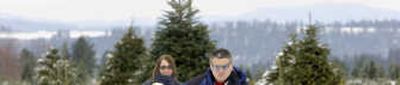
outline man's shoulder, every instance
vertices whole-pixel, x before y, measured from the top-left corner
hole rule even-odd
[[[185,85],[200,85],[200,84],[205,78],[206,74],[202,74],[200,75],[199,75],[192,79],[186,82]]]

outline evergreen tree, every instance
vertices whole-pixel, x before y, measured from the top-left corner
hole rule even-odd
[[[246,73],[249,84],[250,85],[254,85],[256,81],[255,82],[256,78],[253,77],[253,75],[250,70],[250,66],[249,68],[247,65],[245,69],[241,69],[241,70],[245,70],[245,74]]]
[[[30,83],[34,83],[34,68],[36,64],[35,60],[36,62],[36,60],[33,54],[28,50],[24,48],[21,52],[20,55],[21,59],[20,60],[22,61],[20,61],[23,68],[22,70],[22,74],[21,76],[23,77],[21,77],[24,82]]]
[[[79,82],[82,84],[87,84],[87,83],[93,76],[94,69],[96,65],[95,55],[95,51],[93,49],[93,44],[90,44],[88,40],[84,37],[79,37],[75,43],[73,44],[72,57],[72,61],[75,67],[76,66],[78,70],[78,78],[79,78],[77,82]],[[67,53],[63,53],[64,55],[68,55],[68,46],[64,46],[65,50]]]
[[[378,69],[375,63],[376,62],[370,61],[369,62],[366,66],[364,70],[367,75],[364,77],[370,79],[374,79],[378,77]]]
[[[181,81],[185,81],[203,73],[208,66],[208,60],[206,56],[206,53],[210,52],[215,49],[215,43],[211,40],[209,36],[209,32],[207,26],[201,23],[196,19],[196,14],[200,11],[192,7],[192,0],[183,0],[175,1],[177,0],[172,0],[168,2],[168,3],[172,10],[166,11],[162,19],[159,23],[160,25],[158,29],[155,34],[155,38],[152,44],[152,49],[151,53],[153,57],[152,59],[155,60],[159,55],[167,54],[171,55],[175,58],[177,67],[178,79]]]
[[[342,78],[335,73],[334,74],[333,64],[328,61],[329,49],[324,45],[319,42],[317,36],[317,28],[311,24],[305,31],[304,38],[300,40],[296,39],[296,34],[292,34],[290,42],[284,47],[283,52],[278,54],[276,61],[277,67],[271,72],[267,81],[280,85],[336,85],[341,83],[334,80]]]
[[[64,42],[61,49],[61,56],[63,56],[67,58],[70,58],[71,56],[71,55],[69,51],[68,43],[66,42]]]
[[[374,56],[364,54],[354,59],[354,64],[351,75],[352,75],[353,78],[366,78],[366,77],[368,74],[364,71],[366,67],[366,64],[367,66],[370,60],[371,62],[371,57],[372,57]]]
[[[400,84],[400,78],[397,79],[397,84]]]
[[[143,82],[145,82],[143,78],[148,76],[150,75],[145,75],[145,69],[147,65],[148,59],[146,51],[146,49],[144,45],[143,39],[136,36],[134,31],[132,27],[130,27],[128,31],[123,37],[115,46],[115,51],[108,55],[107,58],[105,66],[106,67],[102,74],[101,81],[100,85],[138,85]]]
[[[368,79],[373,80],[371,79],[383,78],[385,73],[383,69],[383,65],[382,67],[381,65],[376,63],[377,62],[372,59],[373,57],[374,56],[367,55],[363,55],[355,61],[356,65],[353,69],[352,76],[353,74],[353,77],[357,78]]]
[[[352,78],[360,78],[362,74],[361,71],[361,67],[363,67],[364,63],[364,57],[360,58],[356,58],[355,57],[354,62],[351,74],[352,76]]]
[[[298,36],[295,34],[291,34],[290,37],[290,41],[286,45],[282,51],[282,52],[277,55],[276,60],[276,66],[273,66],[272,71],[268,74],[267,79],[268,83],[281,84],[283,84],[285,80],[288,81],[294,79],[290,76],[289,72],[294,69],[292,67],[292,66],[294,63],[294,59],[296,55],[298,55],[296,51],[298,50],[298,43],[299,43],[296,38]]]
[[[367,74],[366,78],[373,79],[382,78],[386,77],[383,75],[385,74],[383,68],[383,66],[379,64],[372,60],[367,64],[366,65],[365,70],[364,70]]]
[[[110,53],[112,52],[108,50],[104,52],[100,60],[100,63],[98,67],[99,67],[98,70],[100,72],[97,73],[98,77],[97,75],[97,80],[100,80],[102,76],[105,71],[106,67],[106,62],[108,58],[108,56],[109,56],[113,55]]]
[[[339,82],[340,85],[344,85],[345,83],[346,77],[347,79],[347,73],[348,75],[346,67],[343,61],[339,61],[341,60],[335,58],[335,59],[332,60],[332,64],[331,64],[333,68],[333,72],[335,75],[335,77],[333,81],[335,82]]]
[[[398,64],[392,63],[389,68],[389,75],[390,79],[395,80],[400,78],[400,65]]]
[[[38,60],[38,65],[36,73],[37,75],[36,79],[38,79],[37,83],[39,84],[37,85],[76,85],[75,80],[77,77],[75,68],[71,66],[67,58],[59,56],[58,51],[57,49],[51,49],[45,56],[39,59]]]

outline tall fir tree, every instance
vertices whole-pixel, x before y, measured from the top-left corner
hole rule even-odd
[[[148,62],[148,57],[146,52],[146,48],[144,47],[144,43],[143,39],[138,37],[133,30],[133,26],[130,26],[127,33],[125,34],[121,40],[116,43],[115,47],[115,51],[114,51],[110,54],[109,54],[105,64],[105,69],[102,74],[101,81],[100,85],[138,85],[144,81],[143,77],[144,78],[150,75],[145,75],[146,71],[145,68],[147,68],[146,62]]]
[[[353,68],[352,72],[353,78],[360,78],[364,80],[366,79],[370,80],[374,80],[376,79],[385,77],[385,73],[381,64],[376,63],[376,61],[372,58],[375,56],[367,55],[363,55],[355,61],[355,66]]]
[[[69,51],[69,47],[67,42],[64,42],[61,49],[61,54],[60,52],[61,56],[67,57],[65,58],[70,58],[71,56],[70,52]]]
[[[155,38],[152,44],[152,50],[151,52],[153,61],[161,55],[166,54],[172,55],[175,58],[177,67],[178,79],[181,81],[185,81],[194,77],[199,74],[203,73],[208,66],[208,60],[206,56],[206,53],[210,52],[215,49],[215,42],[211,40],[209,36],[209,32],[207,26],[197,21],[196,14],[200,11],[192,7],[192,0],[170,0],[168,3],[172,10],[166,11],[162,19],[159,23],[160,25],[158,29],[155,34]]]
[[[38,85],[76,85],[75,80],[77,77],[76,72],[76,68],[72,67],[70,64],[69,60],[65,57],[59,56],[58,51],[57,49],[51,49],[45,56],[38,59],[38,65],[36,69],[37,75],[35,79],[38,79],[37,82]]]
[[[389,68],[389,73],[388,74],[390,75],[388,75],[390,79],[394,80],[399,79],[400,79],[400,64],[392,63]]]
[[[398,78],[396,83],[399,84],[400,84],[400,78]]]
[[[352,59],[354,60],[354,64],[352,65],[354,65],[352,69],[351,76],[352,74],[352,78],[358,78],[365,77],[367,74],[363,72],[363,70],[365,66],[367,63],[368,60],[369,62],[369,57],[372,57],[368,55],[360,55],[362,56]]]
[[[282,84],[286,81],[290,81],[294,80],[293,77],[288,73],[294,71],[293,66],[296,55],[298,55],[299,51],[298,53],[299,46],[298,48],[299,43],[296,38],[297,38],[297,34],[291,34],[290,37],[290,41],[286,44],[284,48],[276,57],[275,67],[274,65],[272,69],[272,70],[268,75],[266,79],[269,83],[281,85]]]
[[[34,80],[34,68],[36,64],[35,60],[36,62],[36,60],[35,56],[32,53],[32,52],[25,48],[21,51],[20,55],[21,59],[20,60],[22,61],[20,61],[23,68],[22,70],[22,74],[21,76],[23,77],[21,77],[24,82],[29,83],[35,83]]]
[[[379,78],[383,78],[385,73],[384,74],[383,67],[379,64],[377,64],[374,60],[370,60],[366,63],[368,64],[365,64],[362,70],[362,73],[364,73],[364,76],[361,77],[366,78],[371,80],[374,80]]]
[[[96,66],[95,53],[95,52],[93,49],[93,44],[90,43],[86,38],[81,36],[77,40],[73,45],[72,52],[72,61],[75,67],[77,67],[78,71],[78,78],[80,79],[77,79],[80,83],[85,85],[92,79],[94,74],[93,74],[95,66]],[[68,52],[68,46],[64,46],[64,48],[67,53],[64,53],[63,51],[63,55],[69,55]]]
[[[100,60],[99,58],[100,63],[98,67],[97,80],[101,80],[101,78],[103,75],[103,73],[105,73],[106,66],[106,62],[108,58],[108,56],[111,56],[112,55],[111,52],[112,51],[106,50],[103,54],[101,58]]]
[[[276,61],[276,67],[270,74],[267,79],[267,81],[271,82],[278,85],[337,85],[342,83],[339,81],[335,81],[336,78],[342,80],[340,76],[335,76],[339,74],[334,73],[334,68],[333,64],[328,61],[329,49],[324,45],[319,42],[317,36],[317,27],[311,25],[306,29],[304,31],[304,39],[296,39],[296,35],[291,35],[291,40],[284,48],[282,52],[278,54]]]
[[[339,85],[342,85],[346,83],[347,75],[348,77],[348,72],[347,72],[348,70],[344,62],[336,58],[335,58],[330,62],[332,62],[331,67],[332,65],[333,72],[335,75],[333,82],[339,82]]]

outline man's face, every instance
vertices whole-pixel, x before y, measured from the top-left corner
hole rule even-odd
[[[213,58],[210,63],[210,65],[212,72],[213,75],[216,80],[216,81],[221,82],[223,82],[228,78],[232,71],[233,67],[233,66],[230,59],[228,58]]]

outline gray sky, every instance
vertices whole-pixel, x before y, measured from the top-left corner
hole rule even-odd
[[[132,18],[143,19],[155,19],[162,15],[162,10],[169,9],[166,3],[167,0],[0,0],[0,14],[14,15],[18,16],[22,16],[27,18],[40,19],[45,19],[61,21],[68,22],[91,21],[107,21],[128,20]],[[270,7],[293,6],[299,6],[315,4],[320,4],[333,3],[338,4],[343,3],[360,4],[375,7],[395,10],[400,11],[400,0],[195,0],[194,5],[201,10],[201,16],[205,15],[209,16],[220,15],[236,15],[257,9],[263,7]]]

